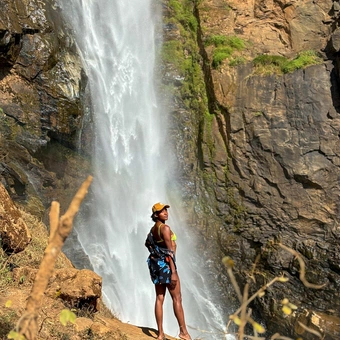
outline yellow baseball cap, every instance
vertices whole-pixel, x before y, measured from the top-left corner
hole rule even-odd
[[[165,208],[170,208],[170,206],[169,205],[158,202],[159,203],[154,204],[152,208],[152,213],[158,212],[164,209]]]

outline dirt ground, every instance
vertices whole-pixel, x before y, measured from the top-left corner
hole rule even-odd
[[[155,329],[123,323],[111,315],[105,308],[94,315],[87,314],[86,312],[82,314],[78,312],[76,320],[74,324],[69,324],[65,327],[60,323],[59,319],[60,311],[66,307],[60,299],[53,299],[46,296],[43,300],[39,318],[40,330],[37,339],[82,340],[86,339],[91,340],[109,340],[149,340],[157,338],[157,333]],[[30,292],[30,287],[24,284],[19,287],[7,287],[6,292],[2,291],[0,297],[0,339],[7,339],[7,335],[10,331],[15,329],[15,325],[24,311],[26,304],[26,300]],[[174,340],[174,338],[167,335],[166,340]]]

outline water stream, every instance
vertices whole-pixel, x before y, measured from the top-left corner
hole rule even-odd
[[[223,328],[224,322],[219,310],[212,301],[200,264],[195,260],[190,237],[182,220],[183,215],[178,197],[169,184],[172,171],[166,144],[167,125],[166,110],[159,106],[154,80],[155,56],[155,28],[161,14],[151,0],[57,0],[66,21],[71,28],[80,51],[89,79],[93,105],[96,136],[93,155],[94,175],[91,214],[85,218],[79,218],[75,230],[80,246],[87,255],[93,270],[103,277],[103,297],[106,304],[122,321],[145,327],[156,327],[154,316],[154,288],[149,277],[146,261],[148,254],[143,244],[151,225],[151,206],[158,201],[170,204],[170,217],[168,223],[178,235],[178,266],[182,285],[183,301],[187,323],[193,336],[203,339],[222,339],[221,335],[215,336],[208,333],[201,333],[198,329],[209,331]],[[172,311],[171,297],[166,296],[164,322],[166,334],[178,336],[178,327]]]

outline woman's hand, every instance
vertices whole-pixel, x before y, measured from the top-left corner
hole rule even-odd
[[[178,278],[178,276],[177,271],[173,271],[175,272],[172,272],[171,277],[171,283],[169,285],[169,289],[171,289],[171,290],[175,288],[177,284]]]

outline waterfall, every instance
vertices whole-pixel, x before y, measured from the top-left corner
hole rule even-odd
[[[155,56],[155,25],[161,14],[152,0],[57,0],[65,20],[71,29],[83,59],[90,85],[96,134],[93,159],[94,175],[92,189],[91,213],[85,218],[79,218],[75,228],[79,244],[88,257],[93,270],[103,278],[103,301],[120,320],[140,326],[156,328],[154,316],[154,287],[150,279],[146,261],[148,253],[144,245],[145,238],[153,223],[150,218],[152,205],[158,201],[170,204],[168,223],[178,236],[178,267],[182,287],[183,303],[187,324],[192,335],[204,339],[215,339],[213,334],[201,334],[199,330],[224,329],[222,314],[212,301],[203,272],[190,256],[194,250],[184,224],[178,196],[169,183],[172,164],[169,160],[169,147],[166,143],[167,121],[165,112],[157,101],[154,78]],[[178,326],[172,310],[171,297],[167,294],[164,309],[164,328],[166,333],[173,336],[178,335]],[[220,333],[216,339],[222,338]]]

